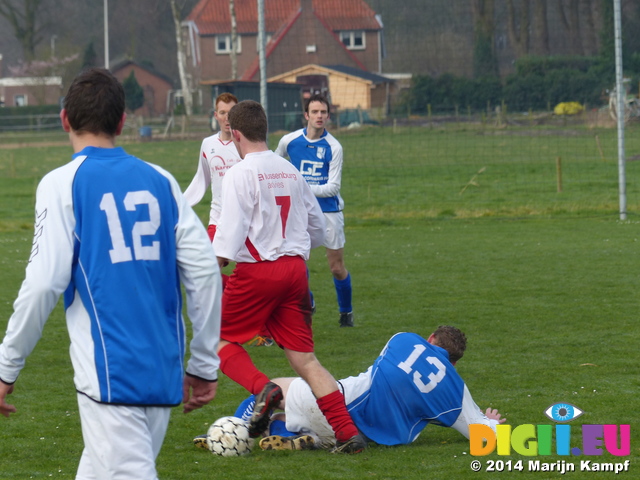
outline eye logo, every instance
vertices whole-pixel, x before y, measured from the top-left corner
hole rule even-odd
[[[573,420],[577,418],[583,414],[583,411],[577,407],[567,403],[558,403],[552,405],[546,409],[544,413],[552,420],[556,422],[568,422]]]

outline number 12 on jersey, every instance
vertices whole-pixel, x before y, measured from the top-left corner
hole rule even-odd
[[[136,260],[160,260],[160,241],[153,241],[150,246],[142,246],[142,237],[154,235],[160,226],[161,221],[160,208],[157,198],[150,192],[145,190],[127,193],[123,201],[126,211],[135,211],[138,205],[147,205],[149,214],[149,221],[136,221],[132,228],[131,235],[133,242],[133,251]],[[103,195],[100,205],[100,209],[105,212],[111,241],[113,247],[109,252],[112,264],[133,261],[133,256],[130,247],[126,245],[121,220],[113,193],[109,192]]]
[[[414,345],[414,349],[407,359],[399,363],[398,367],[406,373],[410,375],[413,371],[413,382],[422,393],[430,393],[446,375],[446,367],[437,357],[429,356],[426,357],[426,361],[437,368],[437,373],[430,373],[427,377],[429,381],[425,384],[422,380],[422,374],[416,370],[414,372],[413,367],[415,363],[424,352],[427,346],[418,344],[419,345]]]

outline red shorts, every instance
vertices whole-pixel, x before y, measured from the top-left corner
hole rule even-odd
[[[306,263],[301,257],[286,256],[272,262],[238,263],[229,279],[223,292],[222,311],[221,338],[229,342],[242,344],[250,340],[267,329],[274,340],[280,347],[299,352],[313,352],[314,348],[311,324],[311,306]]]

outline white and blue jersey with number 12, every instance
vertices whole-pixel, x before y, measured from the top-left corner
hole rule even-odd
[[[74,157],[79,164],[73,182],[73,206],[76,223],[74,234],[75,240],[71,282],[65,293],[65,308],[71,308],[79,296],[90,320],[90,343],[93,347],[94,365],[86,365],[85,369],[90,378],[96,376],[100,391],[99,401],[107,403],[149,405],[176,405],[180,403],[185,345],[185,333],[181,315],[182,301],[176,258],[175,229],[178,223],[178,209],[168,179],[149,164],[129,155],[122,148],[106,149],[87,147]]]
[[[371,384],[369,389],[348,405],[348,409],[358,428],[370,439],[379,444],[388,445],[407,444],[413,441],[429,422],[448,427],[454,424],[461,412],[464,387],[464,383],[450,362],[447,351],[431,344],[415,333],[400,333],[391,338],[371,368]]]

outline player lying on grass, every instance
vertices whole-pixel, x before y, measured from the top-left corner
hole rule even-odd
[[[497,410],[489,408],[483,413],[473,400],[465,383],[455,370],[454,365],[463,355],[466,348],[466,337],[458,328],[440,325],[426,340],[415,333],[398,333],[390,339],[374,363],[366,372],[339,381],[349,412],[359,430],[371,441],[384,445],[408,444],[414,441],[429,423],[453,428],[469,438],[469,424],[485,424],[494,429],[497,424],[505,422]],[[271,406],[284,410],[284,414],[278,413],[273,415],[268,436],[259,441],[261,448],[267,450],[325,448],[335,444],[333,433],[317,406],[309,386],[300,378],[287,377],[271,380],[282,388],[285,397],[280,404]],[[243,402],[234,415],[250,419],[253,407],[253,395]]]

